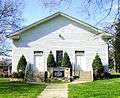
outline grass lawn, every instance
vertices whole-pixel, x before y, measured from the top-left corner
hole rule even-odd
[[[120,78],[116,78],[116,79],[103,80],[99,80],[92,82],[80,84],[70,84],[69,87],[69,98],[120,98]]]
[[[41,84],[28,84],[21,82],[10,82],[9,79],[1,78],[0,79],[0,98],[36,98],[38,94],[39,96],[40,92],[42,92],[46,86],[47,85]]]

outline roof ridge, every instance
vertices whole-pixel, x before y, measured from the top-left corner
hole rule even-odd
[[[18,34],[23,32],[27,30],[40,24],[53,18],[59,15],[61,15],[76,22],[80,24],[89,28],[90,29],[94,30],[99,33],[104,33],[102,32],[107,33],[109,32],[106,32],[102,30],[87,23],[79,19],[75,18],[74,17],[67,14],[63,12],[59,11],[57,12],[56,12],[46,17],[31,24],[20,29],[15,32],[8,35],[7,37],[11,37]],[[110,34],[111,33],[109,33],[109,34]]]

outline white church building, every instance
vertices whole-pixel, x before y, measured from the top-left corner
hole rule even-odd
[[[15,46],[12,51],[12,72],[16,72],[17,70],[17,65],[19,60],[22,55],[24,55],[28,63],[32,64],[34,69],[36,67],[39,72],[43,72],[47,71],[47,58],[51,50],[55,58],[55,61],[58,62],[63,58],[64,52],[67,52],[70,58],[70,60],[72,64],[73,72],[73,76],[77,76],[79,74],[76,72],[79,72],[80,79],[83,80],[92,80],[93,78],[93,74],[92,63],[97,53],[99,55],[101,59],[104,66],[108,66],[108,46],[107,42],[111,35],[111,34],[108,33],[98,29],[84,22],[66,14],[61,12],[58,12],[54,14],[34,23],[15,32],[10,34],[8,38],[12,39],[13,43]]]

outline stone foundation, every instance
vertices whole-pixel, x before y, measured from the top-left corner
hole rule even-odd
[[[33,76],[33,80],[35,80],[37,82],[44,82],[45,78],[44,75],[45,77],[45,72],[34,72]]]
[[[80,71],[80,81],[93,81],[93,76],[91,71]]]
[[[53,75],[53,71],[55,71],[55,69],[53,68],[48,68],[47,74],[47,78],[53,80],[61,80],[70,81],[70,68],[62,68],[64,72],[64,76],[62,77],[54,77]],[[80,81],[93,81],[93,76],[91,71],[80,71],[80,73],[78,77],[80,78],[76,78]],[[45,78],[45,72],[35,72],[33,77],[34,79],[35,80],[40,82],[44,82]]]

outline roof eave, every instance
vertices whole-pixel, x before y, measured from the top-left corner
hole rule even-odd
[[[42,19],[36,22],[21,29],[7,36],[9,38],[13,38],[13,36],[19,35],[23,32],[32,28],[36,26],[49,20],[53,18],[54,17],[59,16],[57,15],[61,15],[74,21],[90,29],[95,31],[96,33],[100,34],[104,33],[103,32],[107,34],[107,32],[102,31],[102,30],[88,24],[84,22],[73,17],[61,12],[56,12],[58,13],[55,13],[52,15]]]

